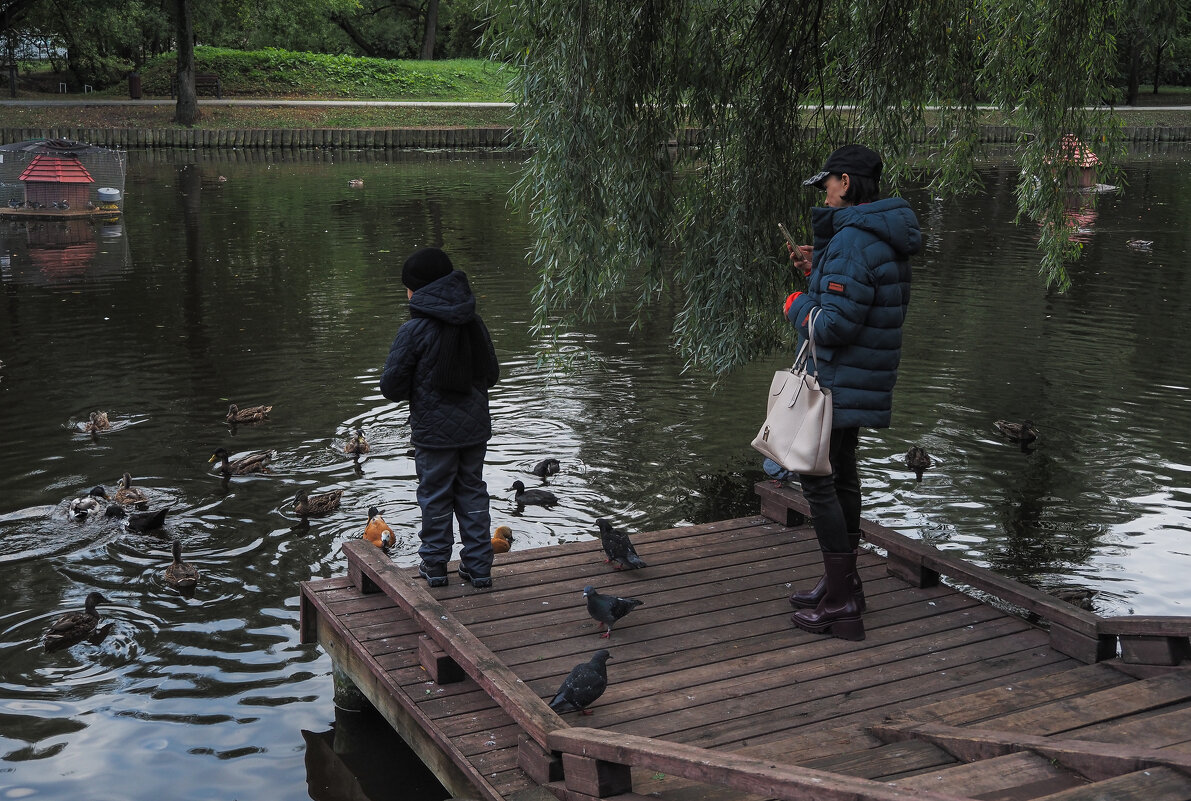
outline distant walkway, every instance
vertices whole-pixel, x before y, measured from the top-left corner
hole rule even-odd
[[[324,99],[320,100],[302,99],[256,98],[230,99],[201,99],[197,100],[200,106],[253,106],[338,107],[447,107],[470,108],[513,108],[517,104],[506,102],[422,101],[361,100],[355,99]],[[85,95],[77,95],[62,99],[22,99],[0,98],[0,106],[52,107],[57,106],[150,106],[175,105],[177,101],[173,98],[124,99],[116,98],[91,98]],[[1113,110],[1119,112],[1166,112],[1191,110],[1190,104],[1163,106],[1114,106]],[[996,110],[996,106],[977,106],[981,110]],[[853,106],[837,106],[842,110],[849,110]],[[927,111],[938,107],[928,106]]]
[[[243,99],[198,99],[199,106],[283,106],[306,107],[410,107],[513,108],[516,104],[501,102],[416,101],[354,100],[303,100],[260,98]],[[151,107],[176,105],[176,99],[168,98],[133,99],[89,98],[83,95],[66,99],[22,99],[0,98],[0,106],[30,107],[83,106],[144,106]]]

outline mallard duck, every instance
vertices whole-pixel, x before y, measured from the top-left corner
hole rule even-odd
[[[380,514],[378,507],[372,505],[368,510],[368,519],[364,533],[363,538],[388,553],[396,542],[396,535]]]
[[[1047,590],[1052,596],[1090,612],[1094,609],[1093,599],[1097,594],[1097,590],[1076,586],[1062,586]]]
[[[997,420],[994,424],[998,431],[1011,440],[1027,445],[1035,441],[1038,437],[1038,430],[1033,422],[1028,420],[1019,423],[1002,420]]]
[[[127,527],[131,529],[144,532],[154,530],[164,525],[165,518],[172,507],[166,507],[153,511],[128,512],[124,507],[118,504],[112,504],[107,507],[105,517],[124,519]]]
[[[556,474],[560,472],[560,463],[558,459],[552,458],[548,458],[542,460],[535,464],[531,471],[535,475],[544,479]]]
[[[48,651],[66,647],[81,641],[94,632],[100,619],[100,615],[96,610],[97,604],[110,603],[102,594],[93,591],[86,596],[84,610],[66,613],[51,623],[44,637],[44,648]]]
[[[350,179],[348,183],[350,187],[355,188],[360,188],[364,186],[364,180],[356,178],[358,179]]]
[[[345,453],[351,454],[358,458],[358,456],[369,453],[370,449],[370,445],[366,439],[361,428],[357,427],[353,435],[347,439],[344,449]]]
[[[229,407],[226,417],[226,422],[234,424],[260,422],[267,419],[269,413],[273,407],[272,405],[261,405],[248,407],[241,409],[233,402]]]
[[[80,429],[86,433],[96,433],[110,430],[111,425],[106,411],[92,411],[89,415],[88,421],[80,424]]]
[[[1150,251],[1154,243],[1152,240],[1132,239],[1125,242],[1127,246],[1132,249],[1142,251]]]
[[[240,458],[229,462],[229,454],[226,449],[219,447],[209,459],[209,464],[221,459],[220,471],[225,476],[268,472],[268,464],[274,453],[270,450],[252,452]]]
[[[184,593],[193,592],[197,584],[200,574],[198,569],[192,565],[183,561],[181,556],[182,550],[180,540],[174,540],[172,546],[172,553],[173,561],[162,571],[162,582]]]
[[[518,507],[533,505],[542,506],[548,508],[558,504],[558,498],[550,491],[539,489],[526,490],[524,483],[518,480],[508,489],[515,491],[515,501]]]
[[[69,509],[70,514],[77,519],[84,519],[102,509],[106,508],[109,497],[104,487],[96,486],[89,491],[87,495],[74,499],[70,502]]]
[[[303,519],[308,517],[325,515],[339,508],[342,490],[336,490],[321,494],[309,495],[306,490],[300,488],[295,495],[294,512]]]
[[[491,542],[494,553],[508,553],[511,549],[511,545],[514,540],[510,527],[505,525],[497,527],[494,531],[491,538]]]
[[[918,446],[912,446],[907,453],[905,459],[908,468],[915,473],[917,481],[921,481],[923,472],[932,466],[932,460],[928,453],[922,448]]]
[[[115,502],[124,506],[136,506],[148,503],[148,499],[141,490],[132,486],[132,479],[130,473],[125,472],[120,480],[119,487],[115,493],[113,498]]]

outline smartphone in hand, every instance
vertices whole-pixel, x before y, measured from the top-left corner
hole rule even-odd
[[[791,247],[797,249],[798,245],[793,238],[783,223],[779,222],[778,225],[779,230]]]

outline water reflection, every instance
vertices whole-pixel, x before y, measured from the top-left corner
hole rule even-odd
[[[342,542],[361,535],[370,505],[379,507],[397,535],[396,564],[414,564],[419,514],[406,413],[380,396],[376,385],[389,343],[407,313],[397,265],[416,246],[441,243],[468,273],[497,346],[503,375],[492,396],[495,431],[486,471],[495,525],[510,525],[517,549],[592,538],[599,516],[631,531],[754,514],[761,461],[748,445],[764,412],[758,400],[787,353],[739,372],[714,391],[705,376],[687,375],[668,347],[668,329],[680,299],[666,298],[637,331],[607,319],[561,335],[567,347],[587,358],[574,371],[551,373],[538,363],[530,325],[535,278],[525,265],[526,224],[505,202],[517,162],[436,154],[177,150],[133,154],[120,237],[94,229],[95,256],[79,273],[53,282],[29,259],[30,232],[4,233],[4,296],[0,311],[0,422],[7,435],[0,457],[0,717],[0,757],[12,771],[5,784],[45,797],[61,796],[80,775],[99,783],[139,776],[128,798],[167,797],[188,781],[218,797],[304,798],[367,783],[348,758],[350,778],[316,762],[314,737],[327,746],[333,691],[328,656],[297,641],[297,581],[343,573]],[[1137,194],[1103,196],[1093,237],[1066,296],[1040,290],[1033,230],[1014,225],[1013,170],[986,170],[987,194],[961,205],[911,194],[930,233],[915,283],[892,429],[866,433],[861,468],[870,517],[1039,587],[1086,586],[1101,613],[1174,614],[1183,609],[1191,513],[1186,452],[1191,433],[1191,373],[1178,335],[1191,324],[1182,224],[1191,212],[1191,171],[1181,156],[1137,163],[1128,177]],[[111,488],[127,470],[156,506],[172,508],[161,530],[141,533],[111,521],[71,521],[65,505],[98,483]],[[114,601],[102,611],[114,627],[103,641],[44,654],[38,640],[53,615],[80,605],[92,589]],[[561,462],[550,482],[558,507],[516,509],[509,485],[540,486],[532,466],[549,456]],[[208,460],[219,446],[234,454],[274,450],[269,474],[223,478]],[[174,539],[203,574],[194,596],[187,599],[160,581]],[[298,529],[292,502],[298,489],[343,491],[341,508]],[[997,434],[993,422],[1030,418],[1043,432],[1031,454]],[[274,405],[267,421],[231,427],[225,420],[229,403]],[[69,429],[97,408],[108,411],[113,427],[95,438]],[[925,447],[934,462],[919,484],[904,463],[910,445]],[[358,426],[372,446],[359,461],[344,452],[344,441]],[[1147,253],[1123,245],[1142,236],[1156,241]]]
[[[87,280],[113,280],[127,273],[130,266],[129,246],[120,219],[104,220],[75,218],[67,220],[0,220],[0,279],[6,284],[22,284],[36,286],[63,286]]]

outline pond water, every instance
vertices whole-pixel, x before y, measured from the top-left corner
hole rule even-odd
[[[413,247],[440,243],[469,274],[498,350],[504,376],[491,395],[496,427],[487,469],[495,525],[509,524],[519,549],[591,537],[597,516],[642,531],[756,513],[759,458],[747,445],[763,416],[762,394],[785,353],[740,371],[713,390],[705,376],[684,374],[666,339],[678,301],[668,297],[638,331],[610,319],[564,333],[565,346],[593,359],[564,374],[539,366],[529,325],[535,278],[525,263],[527,227],[505,199],[518,163],[493,157],[434,154],[194,152],[131,152],[124,217],[120,224],[59,228],[0,222],[0,426],[0,785],[6,797],[61,798],[86,781],[121,798],[340,798],[376,766],[326,774],[320,757],[335,730],[330,660],[316,647],[297,643],[297,582],[344,572],[340,544],[360,535],[369,505],[379,506],[400,537],[397,564],[413,565],[418,515],[405,411],[380,397],[376,381],[395,330],[408,316],[398,265]],[[1037,587],[1087,587],[1100,614],[1186,614],[1191,552],[1191,363],[1181,339],[1190,328],[1191,150],[1131,155],[1127,192],[1104,195],[1095,214],[1075,204],[1071,218],[1087,249],[1066,295],[1040,287],[1032,228],[1013,224],[1012,169],[989,165],[985,195],[952,203],[910,192],[927,234],[928,250],[918,260],[892,429],[865,434],[860,455],[868,517]],[[112,522],[74,522],[66,506],[97,483],[113,489],[124,471],[170,516],[159,533],[137,533]],[[113,626],[105,639],[47,654],[39,642],[48,623],[94,590],[110,599],[100,612]],[[547,455],[564,466],[551,483],[563,504],[516,514],[507,487]],[[269,447],[277,452],[271,475],[221,481],[207,460],[220,445],[235,454]],[[341,510],[297,530],[291,502],[296,490],[344,489]],[[175,538],[203,575],[194,598],[181,597],[158,578]],[[1042,432],[1030,454],[997,435],[993,421],[1028,419]],[[267,423],[230,429],[223,420],[229,403],[274,405]],[[372,786],[410,785],[419,766],[383,754],[387,764]],[[924,446],[936,462],[919,484],[903,463],[910,445]],[[358,465],[342,454],[344,438],[360,425],[374,448]],[[108,411],[114,429],[95,438],[72,429],[97,408]],[[442,797],[430,784],[417,798]]]

